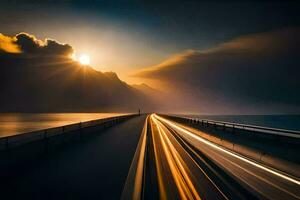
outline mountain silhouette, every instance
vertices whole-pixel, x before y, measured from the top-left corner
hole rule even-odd
[[[144,93],[120,80],[116,73],[110,72],[103,73],[95,70],[89,66],[84,66],[70,59],[63,57],[36,57],[22,56],[14,54],[0,53],[1,62],[0,67],[0,89],[1,93],[0,106],[0,112],[107,112],[105,111],[130,112],[135,111],[142,107],[147,107],[149,100]]]

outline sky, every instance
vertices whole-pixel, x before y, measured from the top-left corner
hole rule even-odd
[[[90,55],[93,67],[99,70],[117,72],[122,79],[131,83],[141,82],[141,80],[129,76],[136,70],[161,63],[175,54],[191,49],[196,50],[203,50],[244,34],[268,31],[285,27],[299,25],[300,19],[298,13],[299,3],[295,1],[277,1],[273,2],[267,1],[234,1],[230,2],[217,1],[213,2],[209,1],[135,1],[72,0],[55,1],[47,0],[12,0],[8,1],[4,0],[0,8],[0,15],[1,33],[8,35],[14,35],[23,31],[34,35],[38,38],[52,38],[64,43],[71,44],[78,55],[83,53]]]
[[[22,40],[18,33],[25,32],[22,36],[29,37],[29,41],[38,47],[32,55],[41,56],[40,61],[54,52],[57,58],[64,52],[74,52],[78,56],[85,54],[89,55],[91,61],[90,66],[96,70],[103,72],[113,71],[124,81],[129,84],[138,84],[145,83],[155,89],[161,104],[160,110],[167,112],[184,112],[209,114],[214,113],[237,113],[241,114],[272,113],[300,113],[300,95],[298,91],[300,86],[299,75],[300,29],[299,1],[246,1],[196,1],[192,0],[180,1],[139,1],[117,0],[108,1],[100,0],[8,0],[3,0],[0,7],[0,50],[11,51],[28,56],[32,53],[32,47]],[[11,55],[3,55],[7,59],[12,59]]]
[[[183,109],[188,104],[191,110],[202,110],[202,112],[222,112],[226,113],[234,110],[243,113],[255,114],[258,110],[262,113],[282,112],[286,111],[298,113],[299,109],[300,96],[298,91],[300,87],[299,73],[300,73],[299,63],[300,41],[300,27],[297,28],[289,28],[273,31],[246,35],[220,44],[216,47],[200,51],[192,50],[177,54],[161,64],[141,70],[134,75],[138,77],[144,77],[151,81],[159,81],[159,85],[172,93],[179,101],[183,102]]]

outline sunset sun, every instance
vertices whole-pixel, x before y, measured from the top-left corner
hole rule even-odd
[[[89,65],[90,63],[90,57],[88,55],[84,54],[80,56],[78,60],[79,60],[79,62],[83,65]]]

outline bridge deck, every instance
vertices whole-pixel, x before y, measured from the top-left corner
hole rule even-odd
[[[55,152],[43,156],[34,162],[27,163],[26,166],[18,166],[18,171],[6,179],[2,179],[0,183],[2,197],[7,196],[2,199],[45,199],[71,199],[119,199],[129,170],[130,164],[134,154],[144,123],[146,116],[140,116],[128,120],[111,128],[104,130],[100,133],[85,140],[85,141],[67,146],[63,151]]]

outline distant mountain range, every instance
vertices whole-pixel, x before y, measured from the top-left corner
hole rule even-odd
[[[139,109],[153,109],[153,102],[149,97],[155,90],[145,85],[137,85],[131,86],[119,79],[116,73],[110,72],[103,73],[95,70],[88,66],[83,66],[76,62],[70,59],[62,58],[56,56],[52,58],[31,57],[12,54],[3,56],[0,52],[0,89],[1,93],[0,104],[0,112],[107,112],[133,112]]]

